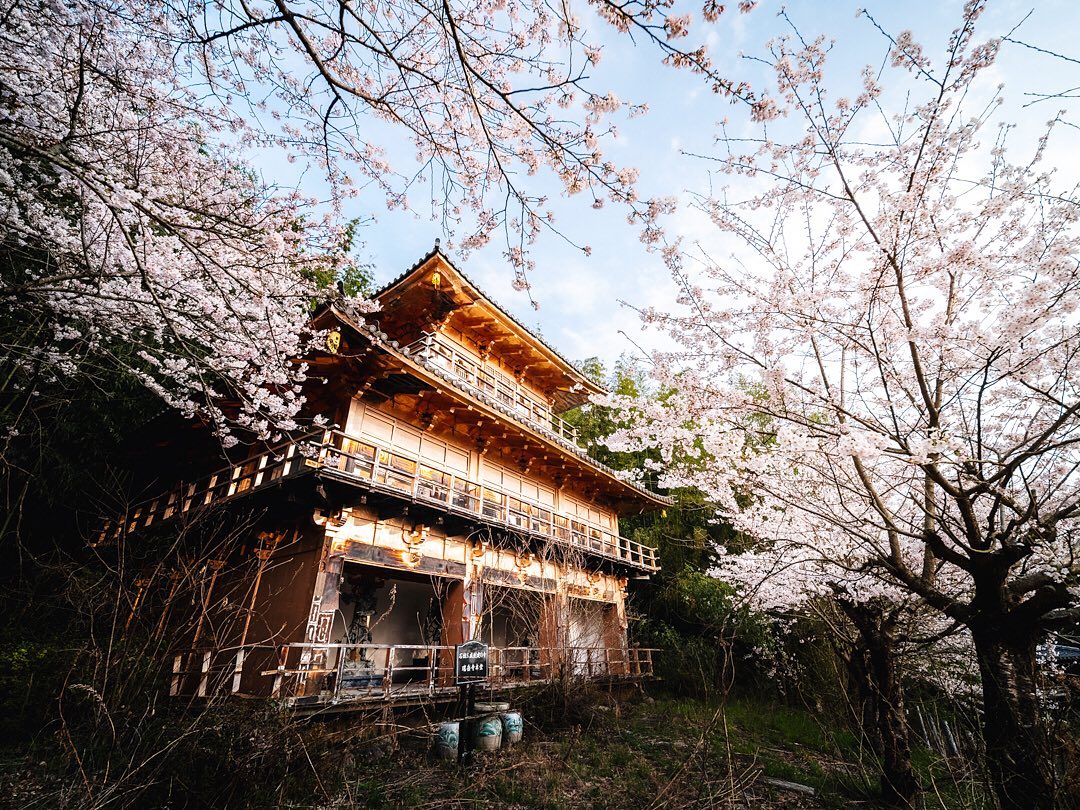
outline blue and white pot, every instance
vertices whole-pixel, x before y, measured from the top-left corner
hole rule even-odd
[[[454,760],[457,758],[459,741],[459,722],[453,721],[441,723],[436,734],[435,741],[435,747],[437,755],[442,759],[447,760]]]
[[[477,721],[475,744],[477,751],[494,751],[500,748],[502,739],[502,722],[499,714],[491,714],[483,717]]]
[[[508,711],[501,715],[504,739],[507,745],[519,743],[523,737],[523,718],[519,711]]]

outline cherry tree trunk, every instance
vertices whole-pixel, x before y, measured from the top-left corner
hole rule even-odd
[[[913,807],[919,787],[912,764],[908,726],[905,715],[903,689],[895,663],[895,655],[891,645],[883,644],[878,648],[870,650],[870,659],[877,695],[876,707],[877,715],[876,723],[880,732],[882,744],[881,754],[883,766],[881,785],[883,800],[891,806],[904,807]]]
[[[1048,740],[1040,715],[1036,690],[1037,682],[1036,641],[1032,635],[1014,639],[999,629],[991,627],[972,632],[982,681],[984,738],[988,772],[1002,810],[1050,810],[1054,805],[1054,782]]]
[[[860,689],[864,699],[860,711],[864,734],[882,760],[881,788],[883,801],[893,807],[909,808],[914,806],[920,788],[912,765],[909,731],[905,713],[902,677],[897,664],[896,646],[891,621],[881,609],[848,603],[843,605],[843,609],[859,631],[860,648],[852,654],[853,676],[861,680]]]

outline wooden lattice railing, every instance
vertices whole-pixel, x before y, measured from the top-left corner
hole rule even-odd
[[[553,433],[568,441],[576,444],[578,440],[577,428],[553,412],[550,405],[527,388],[512,381],[465,353],[448,341],[435,334],[428,333],[404,349],[405,354],[425,360],[439,368],[451,373],[474,394],[480,394],[507,408],[517,417]]]
[[[434,696],[454,691],[454,647],[435,645],[379,644],[326,644],[298,643],[278,645],[250,645],[232,648],[190,650],[173,654],[169,691],[172,696],[212,697],[234,695],[262,695],[282,699],[307,698],[320,703],[392,699],[398,696]],[[634,647],[490,647],[488,686],[495,689],[562,679],[639,678],[653,676],[653,649]]]
[[[103,529],[98,542],[112,541],[122,533],[131,533],[211,505],[243,496],[280,483],[289,478],[314,471],[376,491],[386,492],[523,533],[549,538],[560,544],[651,571],[658,569],[655,550],[578,516],[562,514],[551,506],[489,484],[480,484],[435,463],[335,430],[326,430],[317,436],[283,445],[132,507],[124,520],[111,521]]]

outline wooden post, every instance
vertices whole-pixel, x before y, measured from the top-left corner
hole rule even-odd
[[[435,677],[437,669],[437,660],[438,650],[436,646],[432,646],[428,648],[428,682],[429,694],[433,694],[435,687]]]
[[[252,618],[255,613],[256,605],[263,575],[269,559],[282,539],[281,535],[275,534],[266,539],[262,548],[255,549],[254,553],[258,561],[257,569],[239,643],[240,651],[237,657],[236,671],[234,675],[233,693],[238,692],[241,686],[242,674],[242,667],[245,655],[244,650],[249,633]]]
[[[475,744],[475,722],[473,718],[475,711],[475,682],[460,687],[461,691],[460,700],[465,706],[465,716],[460,725],[458,752],[458,763],[460,767],[467,768],[472,764]]]
[[[235,657],[233,679],[231,692],[235,694],[240,690],[245,652],[242,646],[237,652]]]
[[[126,636],[131,624],[135,617],[145,594],[152,581],[152,578],[140,578],[135,580],[135,584],[137,589],[135,597],[133,601],[129,615],[125,623],[122,636]]]
[[[272,697],[276,698],[281,696],[281,692],[283,684],[284,675],[289,653],[289,648],[286,644],[278,649],[278,665],[272,687]]]
[[[212,651],[207,651],[203,653],[200,671],[200,681],[198,689],[198,697],[207,697],[207,690]]]
[[[538,636],[539,658],[542,678],[551,679],[556,677],[561,658],[558,615],[559,609],[559,594],[546,594],[542,597]]]
[[[203,602],[192,642],[192,648],[196,648],[200,639],[203,625],[210,606],[215,583],[219,573],[225,564],[225,560],[209,560],[207,564],[212,572],[209,584]]]
[[[230,496],[236,493],[239,483],[240,474],[243,465],[236,465],[232,468],[232,472],[230,476],[230,484],[226,491],[226,497]]]
[[[173,697],[179,696],[184,654],[176,654],[173,662],[172,675],[169,694]]]
[[[343,676],[343,672],[347,649],[345,645],[337,645],[337,655],[336,672],[334,681],[333,698],[334,702],[336,702],[341,690],[341,685]]]
[[[273,535],[267,539],[263,548],[256,549],[254,553],[259,562],[257,568],[255,580],[253,584],[252,593],[240,640],[240,646],[243,647],[246,643],[252,618],[254,614],[262,577],[268,561],[281,539],[281,535]]]
[[[384,668],[384,695],[389,696],[393,674],[393,645],[388,645],[386,650]]]
[[[184,575],[181,571],[174,570],[169,573],[170,583],[169,591],[164,603],[159,621],[154,631],[153,637],[156,639],[161,637],[168,619],[168,613],[180,582]]]
[[[282,471],[281,478],[287,477],[290,473],[292,468],[292,459],[295,453],[296,446],[294,444],[290,444],[286,451],[286,458],[282,466]]]
[[[455,580],[450,583],[443,604],[443,623],[440,642],[444,649],[439,652],[440,660],[440,671],[439,680],[440,686],[453,686],[455,665],[454,648],[466,640],[463,633],[464,582]]]
[[[264,479],[265,471],[269,457],[268,452],[259,457],[258,470],[254,478],[253,483],[251,488],[254,489],[262,485]]]

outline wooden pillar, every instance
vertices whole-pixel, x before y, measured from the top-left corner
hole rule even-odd
[[[623,658],[625,662],[626,674],[630,674],[629,659],[628,619],[626,613],[627,590],[628,580],[626,576],[619,576],[616,580],[615,596],[616,600],[614,612],[619,644],[623,651]]]
[[[443,619],[440,643],[441,647],[453,647],[464,642],[463,627],[464,598],[465,588],[463,581],[453,580],[449,585],[442,607]],[[454,686],[454,653],[452,649],[442,649],[439,655],[438,686]]]
[[[328,533],[323,542],[322,557],[316,577],[312,602],[304,640],[310,644],[319,645],[329,644],[334,615],[339,609],[343,556],[333,552],[333,537]],[[301,653],[301,661],[307,661],[304,668],[317,671],[327,669],[327,647],[305,647]],[[316,672],[313,676],[302,675],[299,679],[302,685],[300,693],[306,695],[317,693],[324,685],[325,673]]]
[[[124,626],[122,637],[126,635],[140,607],[148,589],[152,583],[152,577],[140,578],[135,580],[136,593],[131,606],[129,614]]]
[[[539,639],[541,676],[546,679],[560,677],[564,658],[563,628],[565,624],[565,599],[560,593],[544,594],[541,601],[539,623]]]
[[[605,605],[602,613],[603,629],[602,637],[604,645],[607,650],[606,656],[608,675],[626,675],[630,673],[627,664],[627,644],[626,631],[621,619],[621,603]]]
[[[258,561],[244,622],[238,646],[244,647],[247,642],[252,621],[257,609],[258,599],[263,576],[270,560],[285,534],[273,533],[264,533],[258,537],[257,547],[252,551]],[[294,532],[294,540],[299,532]]]
[[[484,605],[484,587],[478,571],[476,576],[466,581],[465,586],[464,602],[466,614],[463,618],[463,633],[466,640],[478,639],[481,633]]]
[[[477,485],[483,486],[483,463],[484,449],[479,441],[477,447],[472,454],[475,462],[471,471],[473,479]],[[478,496],[482,496],[482,493],[478,493]]]
[[[200,640],[207,615],[211,607],[214,588],[219,574],[225,565],[225,560],[212,560],[207,562],[204,572],[210,570],[209,581],[201,605],[191,645],[192,649],[197,648]]]
[[[184,571],[175,569],[169,572],[170,583],[168,593],[164,601],[158,623],[153,634],[153,639],[160,639],[164,632],[168,622],[169,612],[180,583],[184,578]]]

